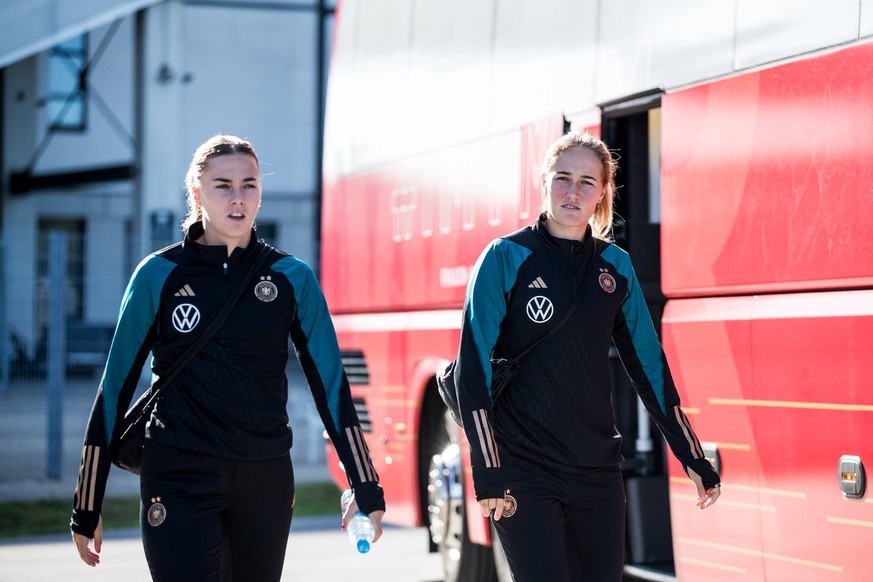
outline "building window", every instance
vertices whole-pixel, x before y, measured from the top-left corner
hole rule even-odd
[[[85,272],[85,221],[80,219],[62,219],[40,218],[38,223],[37,244],[37,257],[38,295],[37,320],[38,329],[44,328],[48,320],[48,295],[50,251],[49,232],[62,232],[66,239],[66,249],[65,290],[66,302],[64,308],[67,322],[84,320]]]
[[[46,108],[49,124],[52,129],[76,131],[83,131],[86,125],[87,103],[87,95],[85,79],[85,72],[87,56],[87,37],[82,35],[56,45],[49,51],[47,68],[48,74],[48,96],[46,102]]]
[[[263,241],[272,246],[276,246],[278,241],[278,226],[276,222],[258,220],[256,227],[256,238]]]

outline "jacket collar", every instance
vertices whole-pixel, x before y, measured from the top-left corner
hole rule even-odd
[[[225,263],[232,264],[245,263],[257,256],[261,243],[257,240],[256,231],[252,228],[250,243],[247,247],[236,247],[228,258],[226,245],[205,245],[195,241],[205,233],[202,222],[198,221],[191,225],[186,233],[182,244],[183,248],[199,261],[210,263]]]
[[[591,226],[587,225],[585,233],[580,240],[573,240],[554,237],[548,230],[546,226],[547,216],[545,212],[541,213],[532,227],[534,231],[542,238],[549,247],[558,252],[574,254],[583,254],[591,246],[594,239],[591,233]]]

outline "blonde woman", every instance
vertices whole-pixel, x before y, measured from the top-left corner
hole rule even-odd
[[[707,508],[719,499],[719,476],[701,452],[700,444],[681,408],[675,386],[627,253],[610,241],[616,164],[606,144],[590,135],[570,133],[557,140],[547,151],[542,169],[543,211],[533,225],[493,241],[480,256],[468,287],[455,378],[462,418],[470,448],[475,492],[484,515],[491,515],[516,582],[621,581],[624,562],[625,495],[621,471],[621,436],[616,428],[608,351],[613,341],[639,395],[698,490],[698,507]],[[558,325],[569,311],[567,322],[525,359],[511,384],[493,402],[491,359],[516,357]]]

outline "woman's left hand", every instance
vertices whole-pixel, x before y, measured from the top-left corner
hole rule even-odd
[[[83,535],[71,531],[72,539],[83,562],[90,566],[94,567],[100,563],[100,552],[102,548],[103,534],[103,529],[102,512],[98,519],[98,524],[93,536],[94,546],[93,550],[89,547],[90,539]]]
[[[695,485],[697,490],[698,496],[696,504],[701,510],[705,509],[713,505],[717,501],[720,496],[720,484],[715,485],[709,489],[705,489],[701,477],[689,467],[687,470],[688,475]]]

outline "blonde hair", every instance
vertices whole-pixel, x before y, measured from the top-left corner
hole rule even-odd
[[[190,226],[202,219],[202,211],[195,201],[194,189],[200,187],[200,179],[210,160],[219,156],[239,153],[249,155],[259,164],[258,158],[251,143],[237,136],[219,134],[212,137],[198,147],[195,151],[185,177],[185,183],[187,191],[187,201],[188,213],[182,223],[182,229],[186,234]]]
[[[576,147],[585,148],[596,154],[601,161],[603,169],[602,182],[605,186],[604,196],[596,206],[593,214],[589,221],[593,236],[608,242],[613,242],[613,208],[615,192],[615,176],[618,166],[617,162],[613,154],[602,140],[587,133],[570,132],[564,135],[551,144],[545,155],[544,161],[540,171],[541,178],[544,184],[547,175],[553,170],[559,156],[567,150]],[[544,200],[544,207],[548,203]]]

